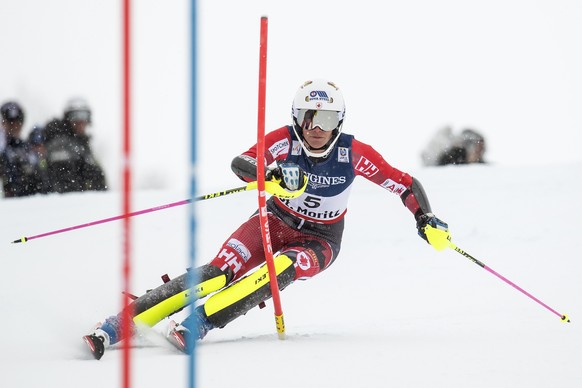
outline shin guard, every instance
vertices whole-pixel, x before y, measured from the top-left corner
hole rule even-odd
[[[211,296],[203,306],[205,312],[208,320],[215,327],[223,327],[230,322],[271,297],[268,268],[264,263],[258,270],[247,276],[225,289]],[[292,260],[287,255],[279,255],[274,259],[279,289],[282,290],[294,280],[295,275],[295,271]]]

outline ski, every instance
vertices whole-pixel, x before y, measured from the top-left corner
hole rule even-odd
[[[82,337],[84,341],[88,347],[91,353],[96,360],[100,360],[104,354],[105,348],[103,337],[99,337],[93,334],[89,334],[91,335],[86,335]]]

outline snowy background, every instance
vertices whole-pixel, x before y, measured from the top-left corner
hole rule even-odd
[[[232,157],[255,135],[260,16],[269,16],[267,129],[289,123],[291,102],[297,87],[309,78],[329,78],[343,89],[347,106],[345,130],[380,148],[391,160],[406,169],[420,166],[420,152],[437,130],[449,124],[457,131],[469,126],[483,132],[489,143],[488,159],[497,163],[520,165],[579,161],[582,138],[582,71],[582,4],[578,0],[394,1],[299,0],[288,2],[265,0],[199,0],[199,26],[200,178],[204,189],[223,177]],[[18,99],[27,111],[26,130],[61,113],[68,98],[78,95],[86,97],[94,110],[93,141],[113,188],[121,187],[119,176],[121,153],[121,0],[1,0],[0,5],[0,34],[4,41],[0,75],[0,101]],[[188,187],[190,64],[190,23],[189,0],[141,0],[133,2],[133,117],[134,159],[136,186],[144,188]]]
[[[280,387],[352,386],[381,387],[579,387],[582,381],[581,318],[582,266],[577,245],[578,221],[582,216],[582,157],[579,150],[582,139],[582,54],[580,48],[582,7],[578,1],[430,1],[402,2],[292,1],[199,1],[200,64],[199,191],[205,193],[240,185],[228,169],[232,157],[252,144],[256,131],[259,17],[269,15],[269,45],[267,129],[288,123],[293,93],[304,80],[321,76],[335,81],[344,91],[348,112],[344,130],[375,146],[392,164],[420,178],[427,190],[436,213],[450,223],[455,243],[559,311],[570,314],[573,323],[563,325],[556,316],[453,251],[436,252],[417,237],[412,218],[397,198],[362,180],[353,191],[343,249],[337,263],[316,279],[291,286],[282,294],[289,341],[276,340],[271,307],[251,312],[222,330],[211,332],[199,348],[200,386],[263,387],[276,379]],[[12,240],[119,214],[121,142],[121,6],[117,0],[0,1],[0,33],[4,43],[0,70],[0,100],[17,99],[26,109],[25,129],[60,114],[68,97],[83,95],[94,109],[94,147],[107,172],[112,191],[0,200],[1,273],[0,290],[0,387],[99,387],[120,385],[120,351],[111,351],[99,362],[87,358],[80,338],[98,321],[117,311],[120,305],[121,231],[117,222],[19,244],[9,244]],[[190,58],[188,1],[134,1],[133,115],[135,211],[184,199],[188,197]],[[181,275],[188,259],[188,211],[184,206],[138,217],[134,219],[133,287],[136,294],[160,283],[160,274]],[[435,131],[446,125],[477,128],[487,136],[491,165],[435,169],[420,167],[420,152]],[[135,386],[186,386],[186,358],[170,348],[160,336],[163,324],[141,337],[134,352]],[[255,193],[244,193],[199,204],[199,261],[207,261],[233,229],[256,208]]]

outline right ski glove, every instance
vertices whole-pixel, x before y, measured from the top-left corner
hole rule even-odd
[[[285,190],[292,192],[305,189],[307,182],[305,173],[299,165],[291,162],[282,162],[275,167],[267,171],[266,176],[266,180],[276,182]]]
[[[421,215],[417,220],[417,228],[419,236],[421,237],[437,250],[441,251],[449,247],[451,238],[447,223],[440,220],[433,213],[427,213]]]

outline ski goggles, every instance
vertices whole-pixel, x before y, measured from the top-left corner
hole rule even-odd
[[[91,122],[91,112],[87,110],[76,110],[78,111],[74,111],[68,112],[66,116],[68,120],[72,121],[76,121]]]
[[[332,131],[337,128],[341,120],[341,112],[337,111],[319,110],[297,109],[296,119],[299,126],[304,130],[312,130],[318,127],[324,131]]]

